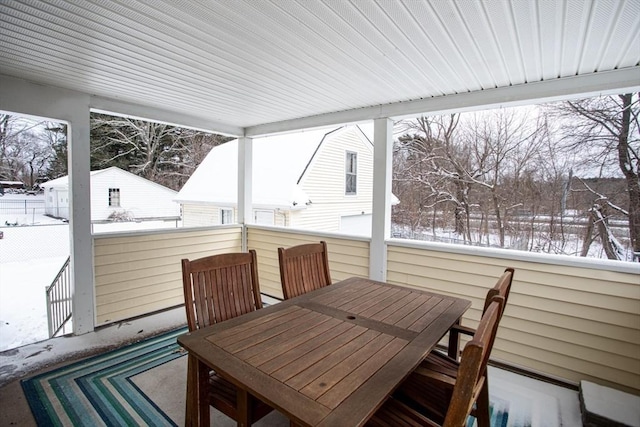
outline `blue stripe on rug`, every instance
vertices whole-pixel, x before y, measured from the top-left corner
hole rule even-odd
[[[21,381],[24,392],[37,424],[41,426],[94,426],[98,425],[113,426],[147,425],[154,426],[176,426],[173,421],[129,379],[134,376],[168,362],[184,355],[176,341],[176,337],[186,332],[186,328],[181,328],[137,343],[74,363]]]

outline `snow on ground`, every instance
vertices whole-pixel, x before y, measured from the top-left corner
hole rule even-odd
[[[69,227],[66,222],[48,217],[29,207],[29,201],[42,200],[43,195],[29,196],[14,194],[6,194],[0,198],[0,202],[12,200],[26,201],[27,208],[5,213],[7,208],[0,210],[0,231],[4,235],[0,242],[0,351],[14,348],[48,339],[45,288],[50,285],[70,253],[69,234]],[[135,223],[94,224],[93,232],[104,232],[158,228],[176,228],[176,222],[149,222]]]
[[[4,235],[0,241],[0,351],[47,339],[48,335],[45,289],[51,283],[69,255],[69,240],[68,225],[62,221],[45,216],[31,207],[29,201],[43,200],[43,196],[29,196],[14,194],[7,194],[0,198],[0,202],[9,201],[27,201],[21,210],[11,208],[11,213],[0,213],[0,231]],[[9,210],[6,204],[1,212],[5,212]],[[7,223],[16,225],[8,226]]]
[[[58,258],[46,258],[40,259],[35,262],[9,262],[0,264],[0,351],[18,347],[23,345],[48,339],[45,290],[62,266],[68,255]],[[0,241],[0,250],[4,256],[4,242]]]

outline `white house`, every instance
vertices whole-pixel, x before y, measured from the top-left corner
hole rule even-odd
[[[91,222],[97,222],[113,220],[148,220],[178,218],[180,214],[180,206],[172,200],[177,196],[175,191],[114,166],[104,169],[90,172],[91,212]],[[55,217],[68,219],[69,205],[69,198],[68,175],[41,184],[45,197],[45,213]]]
[[[259,224],[287,226],[295,228],[363,235],[369,235],[371,227],[373,162],[373,144],[361,126],[344,126],[331,130],[316,130],[253,139],[253,178],[252,183],[254,221]],[[237,198],[237,163],[238,139],[213,148],[180,191],[175,200],[182,205],[184,227],[231,223],[236,222]]]

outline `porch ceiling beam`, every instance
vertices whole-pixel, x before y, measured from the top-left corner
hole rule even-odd
[[[388,104],[342,111],[253,126],[245,128],[245,135],[254,137],[264,135],[339,124],[354,123],[387,117],[397,119],[417,116],[423,114],[428,115],[475,110],[482,108],[492,108],[547,102],[640,90],[640,65],[629,68],[561,78],[550,80],[489,89],[478,91]]]
[[[125,116],[145,120],[164,123],[181,127],[186,127],[213,133],[236,137],[243,136],[245,130],[241,127],[229,125],[205,118],[196,117],[169,110],[135,104],[113,99],[97,96],[92,96],[90,102],[92,111],[119,116]]]

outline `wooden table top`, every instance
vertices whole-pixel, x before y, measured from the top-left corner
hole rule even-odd
[[[354,277],[321,289],[179,337],[178,342],[200,360],[235,384],[268,403],[301,425],[320,426],[360,426],[367,420],[401,382],[424,358],[470,306],[469,301]]]

